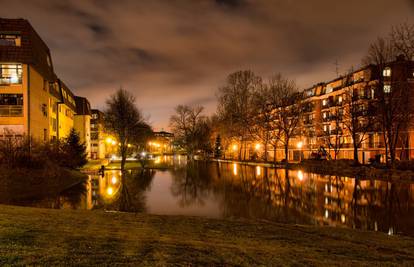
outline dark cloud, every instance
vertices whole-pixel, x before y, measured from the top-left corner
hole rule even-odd
[[[159,128],[168,126],[168,119],[175,105],[183,103],[205,105],[208,112],[215,110],[215,92],[230,72],[242,69],[250,69],[266,77],[278,71],[296,80],[300,87],[306,88],[318,82],[334,78],[336,68],[333,62],[338,61],[340,72],[345,72],[352,66],[357,67],[370,42],[380,35],[386,34],[393,24],[414,21],[413,0],[373,0],[361,1],[357,0],[339,1],[317,0],[313,1],[297,0],[213,0],[199,1],[177,0],[172,1],[156,0],[147,1],[125,0],[120,1],[104,0],[67,1],[39,0],[1,1],[0,17],[26,17],[50,47],[56,72],[72,89],[75,93],[89,98],[94,107],[103,107],[106,98],[121,86],[133,92],[142,110],[150,115],[154,126]]]

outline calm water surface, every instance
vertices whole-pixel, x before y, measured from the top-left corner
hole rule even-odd
[[[0,203],[56,208],[72,208],[118,210],[136,212],[145,212],[153,214],[190,215],[220,218],[238,218],[261,219],[280,222],[355,228],[376,231],[381,231],[391,234],[414,235],[414,183],[391,183],[383,181],[358,179],[346,177],[322,175],[304,172],[228,163],[206,162],[186,162],[184,157],[159,157],[156,162],[169,167],[166,169],[129,171],[125,177],[121,177],[119,169],[106,171],[104,176],[90,175],[88,182],[77,185],[59,194],[21,200],[6,201],[0,196]]]

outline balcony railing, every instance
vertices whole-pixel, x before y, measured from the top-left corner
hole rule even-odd
[[[19,117],[23,116],[23,106],[21,105],[0,105],[0,117]]]
[[[4,76],[0,76],[0,85],[18,84],[20,84],[22,83],[22,79],[21,77],[11,76],[13,77]]]

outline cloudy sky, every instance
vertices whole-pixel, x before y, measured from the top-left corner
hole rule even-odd
[[[318,82],[336,77],[335,62],[339,63],[339,72],[346,72],[351,66],[358,67],[370,42],[380,35],[386,34],[391,26],[403,22],[414,22],[414,0],[408,0],[184,0],[49,0],[0,0],[0,17],[28,19],[50,48],[56,73],[71,87],[75,94],[88,97],[93,107],[103,108],[106,98],[121,86],[130,91],[136,96],[138,105],[148,116],[155,129],[168,128],[168,119],[177,104],[199,104],[206,107],[208,113],[214,112],[216,104],[215,93],[229,73],[242,69],[250,69],[264,77],[279,72],[295,80],[301,88],[306,88]]]

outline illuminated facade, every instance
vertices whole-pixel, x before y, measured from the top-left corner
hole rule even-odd
[[[351,133],[346,125],[350,117],[350,106],[353,105],[353,116],[357,118],[358,123],[362,124],[367,123],[368,117],[375,117],[375,106],[378,105],[378,94],[389,94],[393,88],[405,86],[403,90],[409,90],[407,96],[412,102],[414,98],[414,62],[405,60],[401,57],[389,63],[381,70],[376,66],[370,65],[328,82],[320,83],[302,92],[302,111],[301,119],[289,143],[289,160],[297,161],[309,157],[322,147],[333,159],[335,153],[334,149],[336,145],[338,159],[343,158],[352,159],[354,151]],[[358,150],[358,160],[366,162],[377,155],[385,155],[385,145],[383,133],[379,131],[380,125],[374,123],[370,129],[360,134],[363,138]],[[241,143],[236,139],[227,146],[226,155],[236,159],[240,154],[246,155],[245,159],[251,159],[258,155],[263,158],[263,144],[258,144],[256,140],[251,140],[243,145],[241,153],[239,149]],[[414,155],[414,130],[412,121],[408,126],[401,130],[401,136],[397,143],[396,154],[399,159],[412,159]],[[281,142],[276,150],[268,145],[268,160],[274,160],[274,154],[279,161],[285,158],[285,153]],[[414,113],[408,105],[407,113]],[[279,112],[277,108],[272,110],[276,113]],[[352,104],[350,104],[350,98],[352,98]],[[338,140],[336,144],[334,140]]]
[[[91,110],[89,101],[85,98],[76,96],[75,98],[76,108],[76,113],[74,117],[74,127],[78,132],[80,136],[80,141],[85,144],[88,157],[92,156],[91,155],[90,153],[91,143],[91,132],[90,128],[91,124]]]
[[[21,19],[6,19],[0,18],[0,138],[30,136],[39,141],[48,141],[66,137],[75,124],[76,105],[75,97],[71,91],[55,74],[49,49],[27,20]]]
[[[112,144],[113,139],[109,140],[110,137],[105,133],[104,129],[104,113],[96,109],[92,109],[91,112],[90,128],[91,134],[91,141],[90,145],[91,157],[93,159],[103,159],[110,156],[111,151],[112,152],[114,144]]]
[[[148,146],[147,149],[150,153],[159,154],[172,154],[173,152],[173,142],[174,134],[168,132],[162,131],[158,132],[154,132],[153,134],[153,138],[148,142]]]

